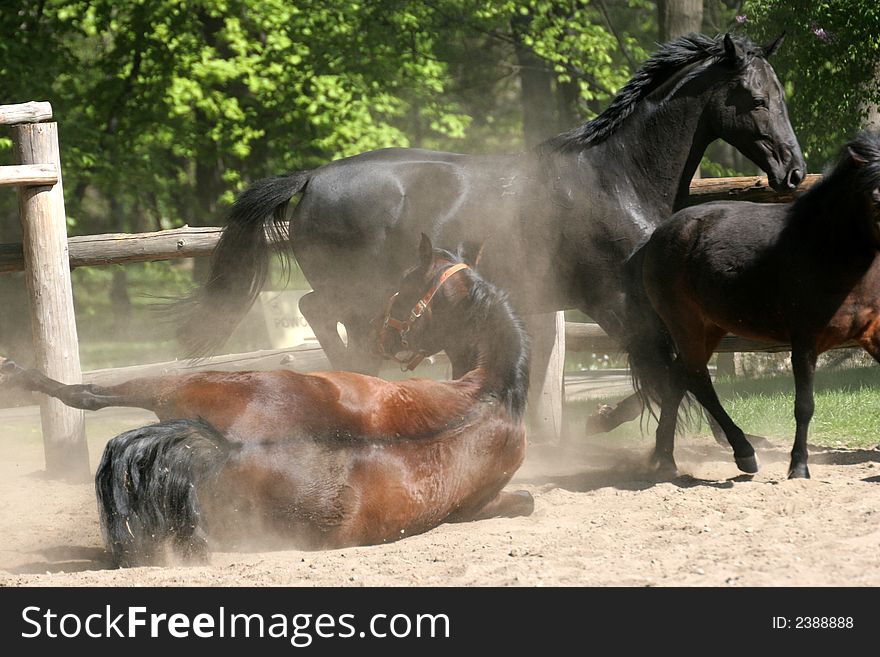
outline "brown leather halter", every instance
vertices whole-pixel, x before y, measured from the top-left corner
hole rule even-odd
[[[445,269],[436,282],[416,303],[411,310],[407,318],[402,320],[390,316],[393,305],[399,294],[399,290],[389,297],[384,314],[383,322],[378,341],[380,354],[385,357],[401,364],[403,370],[414,370],[429,353],[420,350],[413,352],[411,358],[399,358],[397,353],[390,353],[387,348],[387,340],[389,329],[398,332],[401,346],[408,347],[406,336],[414,324],[425,312],[435,295],[447,280],[456,273],[470,267],[464,263],[457,263]]]

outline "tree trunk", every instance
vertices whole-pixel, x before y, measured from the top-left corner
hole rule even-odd
[[[527,32],[530,22],[529,16],[516,15],[511,21],[511,28],[515,43],[515,51],[519,68],[519,75],[521,86],[521,103],[523,114],[523,129],[526,148],[530,148],[559,132],[555,107],[556,99],[553,89],[553,75],[543,60],[536,55],[532,49],[523,43],[522,36]]]
[[[658,0],[658,16],[659,38],[662,43],[692,32],[700,32],[702,28],[703,12],[703,0]]]
[[[703,0],[658,0],[657,6],[658,14],[659,40],[663,43],[689,33],[701,32],[703,17]],[[696,179],[702,178],[699,166],[692,177]]]
[[[880,105],[876,102],[871,102],[866,106],[867,114],[865,124],[865,128],[866,128],[876,131],[880,130]],[[880,63],[875,67],[874,78],[874,85],[880,85]]]

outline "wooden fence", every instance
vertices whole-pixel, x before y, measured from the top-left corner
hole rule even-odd
[[[49,376],[70,384],[82,381],[70,278],[71,268],[211,255],[222,231],[217,227],[194,228],[188,227],[143,234],[106,234],[67,238],[57,124],[49,121],[53,116],[50,103],[34,103],[0,106],[0,125],[11,125],[17,165],[0,167],[0,186],[18,186],[23,237],[22,244],[0,244],[0,272],[25,271],[38,368]],[[57,478],[83,479],[89,472],[82,412],[42,396],[41,413],[48,475]],[[690,190],[692,204],[715,200],[732,199],[765,202],[791,201],[791,195],[776,194],[768,185],[766,177],[750,177],[693,180]],[[291,365],[297,369],[323,369],[328,363],[318,349],[257,352],[220,357],[197,366],[234,368],[238,364],[269,366]],[[570,350],[612,353],[622,349],[595,324],[566,323],[558,342]],[[193,365],[175,362],[92,373],[86,378],[105,381],[139,374],[186,370]],[[719,351],[775,351],[788,349],[788,345],[757,343],[728,335]],[[808,175],[799,189],[804,190],[821,178],[817,175]]]
[[[50,377],[68,383],[80,383],[81,375],[72,293],[57,124],[48,120],[53,117],[50,103],[27,103],[20,105],[0,106],[0,124],[10,125],[16,165],[0,167],[0,186],[16,186],[19,190],[19,210],[23,240],[19,248],[29,298],[30,320],[34,339],[36,366]],[[83,411],[70,408],[56,400],[43,396],[40,401],[47,474],[51,477],[82,481],[90,476]]]

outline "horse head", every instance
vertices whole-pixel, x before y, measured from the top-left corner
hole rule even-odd
[[[419,249],[419,263],[403,274],[397,291],[390,296],[383,314],[377,324],[379,328],[376,343],[382,356],[399,362],[404,369],[412,370],[426,357],[443,350],[450,334],[455,328],[451,310],[459,299],[468,294],[474,278],[461,276],[460,272],[471,269],[479,259],[482,248],[467,244],[460,246],[456,253],[434,248],[429,238],[422,233]]]
[[[784,97],[784,91],[768,59],[780,46],[783,35],[764,47],[756,46],[749,41],[741,38],[734,39],[728,34],[723,37],[723,51],[713,65],[728,74],[727,84],[720,85],[708,106],[710,130],[718,137],[731,144],[767,173],[770,186],[777,191],[789,191],[795,189],[804,178],[806,166],[802,152],[790,123]]]
[[[865,131],[845,146],[843,150],[843,155],[832,177],[839,171],[851,178],[855,195],[861,199],[860,205],[869,221],[869,231],[874,237],[876,246],[880,248],[880,198],[880,134]]]

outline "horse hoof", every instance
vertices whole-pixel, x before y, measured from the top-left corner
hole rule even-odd
[[[756,455],[749,455],[751,456],[739,457],[734,456],[736,464],[740,471],[750,474],[758,473],[759,467]]]
[[[676,479],[679,475],[675,461],[672,457],[660,457],[653,455],[650,464],[653,470],[653,474],[656,479],[662,481]]]
[[[515,502],[508,508],[509,517],[528,516],[533,513],[535,504],[533,496],[528,491],[522,490],[513,491],[511,495]]]
[[[597,412],[586,419],[586,435],[591,435],[605,433],[611,430],[610,423],[610,415],[614,410],[612,406],[603,404],[598,406]]]
[[[14,375],[21,371],[21,368],[12,360],[4,357],[0,357],[0,384],[5,384],[9,383]]]
[[[810,475],[807,465],[797,465],[791,467],[788,473],[788,479],[811,479]]]

